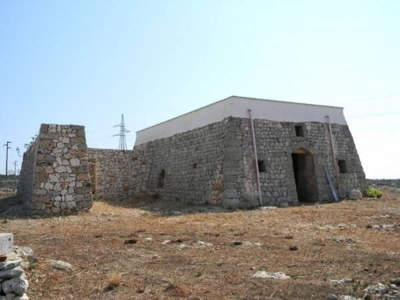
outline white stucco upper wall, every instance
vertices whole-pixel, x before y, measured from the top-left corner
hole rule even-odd
[[[326,116],[329,116],[331,123],[342,124],[347,124],[344,116],[342,107],[327,106],[308,104],[268,100],[232,96],[222,100],[188,113],[158,124],[136,132],[136,146],[157,139],[169,137],[173,135],[195,129],[206,125],[221,121],[225,118],[230,117],[249,118],[248,108],[252,110],[253,119],[262,119],[285,122],[326,122]]]

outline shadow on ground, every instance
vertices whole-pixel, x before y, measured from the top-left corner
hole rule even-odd
[[[143,210],[158,216],[175,216],[193,214],[227,212],[231,211],[218,206],[206,205],[196,205],[175,201],[168,201],[156,196],[141,195],[136,197],[103,200],[103,199],[94,200],[94,202],[102,202],[108,205],[117,207],[128,208]],[[37,215],[33,215],[24,208],[21,200],[16,196],[10,194],[6,196],[4,195],[0,196],[0,219],[15,219],[38,218],[50,218],[62,216],[63,214],[49,215],[45,214]],[[81,212],[77,212],[78,215]]]
[[[19,198],[12,194],[0,194],[0,217],[4,217],[10,215],[21,217],[24,215],[26,215],[23,211],[22,206],[22,202]]]
[[[113,206],[117,206],[125,208],[130,208],[144,210],[149,212],[155,215],[164,216],[173,216],[203,213],[208,213],[229,212],[230,210],[225,209],[220,206],[210,205],[205,204],[199,205],[177,201],[163,199],[156,195],[138,195],[140,196],[115,199],[99,199],[94,201],[103,202],[109,205]]]

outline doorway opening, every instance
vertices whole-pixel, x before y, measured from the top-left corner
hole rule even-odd
[[[311,152],[303,148],[299,148],[291,154],[292,158],[293,168],[297,194],[298,200],[300,202],[318,202],[318,198],[317,185],[314,165],[314,161]]]

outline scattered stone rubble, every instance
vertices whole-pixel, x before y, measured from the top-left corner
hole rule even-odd
[[[389,231],[396,230],[400,230],[400,223],[396,224],[381,224],[373,225],[372,228],[378,230]]]
[[[29,286],[29,284],[25,274],[24,269],[29,266],[29,262],[27,262],[28,257],[32,256],[33,252],[30,248],[26,248],[14,247],[14,251],[7,254],[6,256],[6,260],[0,263],[0,300],[30,300],[26,293]]]
[[[367,300],[365,299],[372,300],[400,300],[400,292],[399,288],[400,282],[400,278],[396,278],[392,279],[390,285],[387,285],[380,283],[366,287],[363,291],[363,297],[361,298],[356,297],[348,295],[342,295],[338,296],[331,294],[327,296],[327,300]],[[331,283],[335,285],[341,284],[345,284],[355,282],[351,279],[345,279],[341,280],[330,280]]]

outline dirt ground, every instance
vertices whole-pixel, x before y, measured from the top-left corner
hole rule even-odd
[[[381,200],[367,199],[329,204],[272,209],[261,209],[231,212],[209,207],[190,207],[153,200],[134,200],[112,203],[97,201],[89,212],[72,216],[34,219],[15,215],[3,216],[0,222],[0,232],[13,232],[16,245],[32,247],[37,261],[27,271],[30,287],[27,294],[33,299],[278,299],[326,299],[328,294],[361,296],[363,288],[374,283],[388,283],[390,278],[400,278],[400,194],[387,192]],[[254,278],[253,274],[261,270],[272,272],[283,272],[292,278],[285,280]],[[73,270],[69,272],[51,269],[50,260],[61,260],[72,264]],[[345,278],[352,279],[350,283],[335,286],[328,280]],[[2,201],[13,202],[9,198]]]

